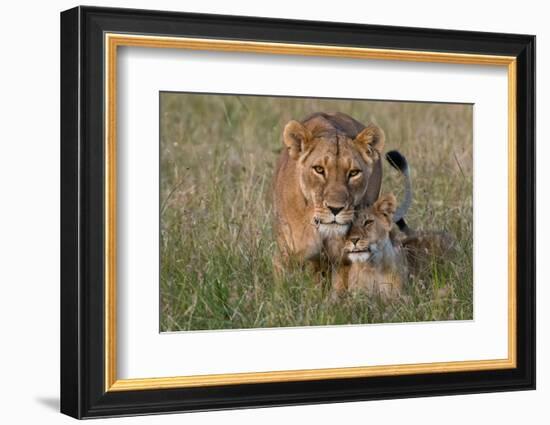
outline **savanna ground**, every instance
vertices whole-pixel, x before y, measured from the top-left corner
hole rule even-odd
[[[161,130],[160,135],[161,181],[160,196],[161,331],[300,326],[473,319],[472,236],[472,106],[463,105],[370,101],[359,101],[160,93]],[[274,283],[272,260],[276,249],[271,226],[271,181],[278,156],[282,149],[282,129],[290,119],[300,120],[315,111],[338,111],[346,113],[364,123],[374,122],[386,132],[386,151],[397,148],[407,157],[412,171],[414,200],[407,216],[409,225],[415,229],[447,231],[457,239],[458,249],[442,261],[435,259],[408,283],[403,297],[388,304],[365,297],[345,297],[338,302],[330,302],[330,284],[319,285],[305,271],[297,270],[287,273],[284,284]],[[397,173],[385,163],[382,192],[392,191],[400,198],[402,183]]]

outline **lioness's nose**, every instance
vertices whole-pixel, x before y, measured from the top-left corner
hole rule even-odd
[[[345,208],[341,207],[336,207],[328,206],[328,208],[335,216],[341,211]]]
[[[355,245],[356,245],[360,238],[358,237],[350,237],[350,241]]]

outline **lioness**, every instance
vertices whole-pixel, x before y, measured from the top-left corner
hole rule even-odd
[[[386,299],[399,295],[407,276],[407,260],[400,244],[393,244],[390,235],[396,210],[396,197],[392,194],[382,195],[372,206],[359,211],[344,242],[342,262],[336,270],[335,289],[340,296],[346,289],[352,293],[363,292],[369,295],[379,295]]]
[[[381,155],[384,145],[384,132],[373,124],[366,126],[343,113],[315,113],[301,122],[291,121],[286,124],[283,134],[284,149],[280,156],[274,178],[273,198],[274,212],[274,228],[280,256],[275,265],[280,267],[290,258],[319,266],[320,255],[324,247],[330,251],[332,244],[326,242],[333,236],[345,235],[353,219],[355,209],[371,204],[378,198],[382,176]]]

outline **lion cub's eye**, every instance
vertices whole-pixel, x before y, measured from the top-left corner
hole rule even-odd
[[[363,224],[364,227],[370,226],[374,221],[373,219],[366,219]]]
[[[324,175],[324,168],[320,166],[313,166],[314,171],[319,174]]]
[[[354,170],[350,170],[348,174],[349,179],[350,178],[358,175],[361,171],[362,170],[355,169]]]

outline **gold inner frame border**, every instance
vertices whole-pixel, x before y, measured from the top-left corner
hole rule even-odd
[[[503,56],[404,50],[363,48],[320,45],[173,37],[106,33],[104,37],[105,55],[105,117],[104,141],[105,155],[105,212],[105,271],[104,275],[105,303],[105,366],[104,373],[105,391],[127,391],[244,384],[368,377],[506,369],[515,368],[517,364],[516,341],[517,336],[516,305],[516,262],[517,244],[516,221],[516,89],[517,83],[516,58],[512,56]],[[136,47],[162,48],[289,55],[316,56],[399,61],[504,66],[508,73],[508,331],[508,355],[507,359],[461,361],[411,364],[274,371],[184,376],[117,379],[116,268],[117,263],[116,224],[116,172],[117,154],[116,146],[117,52],[119,46]]]

